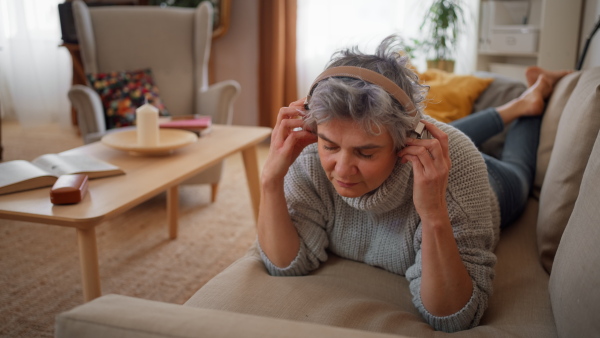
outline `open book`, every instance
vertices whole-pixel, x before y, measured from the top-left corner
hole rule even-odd
[[[106,162],[87,155],[74,155],[46,154],[36,158],[30,162],[22,160],[17,160],[0,163],[0,194],[4,194],[26,190],[52,186],[61,174],[87,174],[89,179],[118,175],[126,173],[118,167]]]

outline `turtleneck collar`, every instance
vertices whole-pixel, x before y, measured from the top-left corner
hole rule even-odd
[[[353,198],[340,196],[346,203],[355,209],[377,213],[381,213],[389,211],[403,204],[408,200],[412,201],[413,182],[412,171],[412,166],[408,163],[404,164],[398,159],[393,171],[380,187],[362,196]]]

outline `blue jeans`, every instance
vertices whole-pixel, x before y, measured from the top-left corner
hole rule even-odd
[[[500,205],[501,219],[501,228],[505,227],[515,221],[523,211],[528,198],[535,174],[537,151],[539,140],[541,120],[541,116],[534,117],[522,117],[512,123],[507,134],[501,157],[500,159],[481,153],[487,166],[489,180],[492,188],[496,194]],[[495,108],[489,108],[450,123],[467,135],[478,147],[491,137],[503,131],[505,125]]]

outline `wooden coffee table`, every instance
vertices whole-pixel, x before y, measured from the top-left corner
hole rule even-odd
[[[169,238],[177,238],[178,207],[178,185],[214,164],[237,152],[242,152],[255,220],[257,218],[260,197],[259,174],[256,146],[270,135],[272,129],[263,127],[228,126],[214,125],[211,133],[200,138],[197,142],[176,150],[172,154],[164,156],[133,156],[125,152],[110,148],[99,142],[86,145],[63,152],[63,154],[87,154],[116,165],[126,171],[125,175],[90,180],[87,196],[77,205],[54,205],[50,203],[49,188],[45,188],[4,195],[0,195],[0,219],[8,219],[42,223],[76,228],[77,233],[83,284],[83,295],[86,302],[101,295],[95,227],[104,221],[118,215],[151,198],[162,192],[167,191],[167,207]]]

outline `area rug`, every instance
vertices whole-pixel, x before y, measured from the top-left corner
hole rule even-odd
[[[180,191],[180,214],[178,239],[169,240],[166,222],[166,194],[162,194],[96,227],[102,294],[118,294],[171,303],[182,304],[210,279],[244,254],[256,238],[255,225],[241,155],[234,155],[226,159],[224,172],[216,202],[211,204],[209,186],[181,186]],[[55,315],[84,303],[83,302],[76,231],[71,228],[16,221],[0,220],[0,337],[53,337]],[[3,160],[25,159],[30,160],[41,154],[59,152],[83,144],[74,129],[50,125],[24,129],[14,122],[3,122],[2,130]],[[259,166],[263,164],[269,147],[266,143],[259,146]]]

